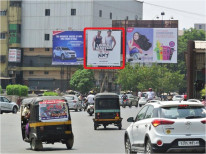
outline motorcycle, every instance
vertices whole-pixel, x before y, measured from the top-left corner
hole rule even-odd
[[[124,99],[122,103],[122,107],[125,108],[128,103],[128,99]]]
[[[88,104],[87,110],[86,108],[88,114],[91,116],[94,114],[94,103],[92,103]]]

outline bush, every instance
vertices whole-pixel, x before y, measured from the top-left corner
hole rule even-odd
[[[45,92],[44,91],[43,96],[58,96],[58,93],[54,92]]]
[[[28,94],[28,87],[27,86],[19,85],[8,85],[6,88],[7,95],[14,95],[23,96],[27,96]]]

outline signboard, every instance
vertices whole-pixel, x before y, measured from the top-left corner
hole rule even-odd
[[[40,118],[39,120],[43,122],[54,121],[67,121],[68,119],[68,107],[64,100],[47,100],[45,101],[39,102],[39,118]]]
[[[87,66],[96,67],[100,66],[105,67],[103,66],[119,67],[121,64],[121,31],[113,31],[109,29],[107,30],[103,30],[99,29],[101,30],[95,30],[91,31],[91,30],[87,32],[88,39],[87,44]]]
[[[9,49],[9,53],[8,60],[10,62],[16,62],[17,63],[21,62],[21,50],[17,49]]]
[[[53,52],[52,65],[83,65],[83,31],[53,31]]]
[[[177,63],[177,28],[127,28],[127,33],[126,54],[126,58],[127,62],[134,63]]]

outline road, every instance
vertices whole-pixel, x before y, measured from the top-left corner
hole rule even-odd
[[[39,153],[37,154],[44,153],[124,153],[124,135],[125,129],[131,124],[127,122],[127,118],[132,116],[135,117],[139,109],[135,107],[130,108],[126,108],[121,108],[121,115],[123,119],[122,125],[122,130],[118,130],[116,126],[109,125],[105,131],[103,127],[104,126],[100,126],[98,130],[94,130],[92,118],[95,116],[88,116],[87,112],[81,111],[83,112],[77,112],[71,111],[72,125],[74,136],[74,145],[72,150],[67,150],[65,144],[57,143],[53,144],[43,144],[44,150],[38,152],[30,150],[30,145],[22,140],[21,134],[20,121],[20,113],[15,114],[9,113],[0,114],[1,132],[0,136],[1,140],[1,149],[0,153]]]

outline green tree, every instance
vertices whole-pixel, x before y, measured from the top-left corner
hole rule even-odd
[[[137,64],[133,67],[128,64],[127,65],[124,69],[119,71],[117,77],[117,83],[121,85],[123,90],[142,90],[140,91],[146,90],[149,88],[151,88],[158,93],[167,92],[178,91],[180,86],[185,83],[183,79],[184,77],[179,71],[173,72],[165,67],[166,66],[157,65],[155,64],[150,67],[145,66],[141,66],[141,67]]]
[[[72,76],[72,77],[70,81],[70,85],[72,88],[73,89],[78,91],[82,93],[85,93],[89,91],[93,88],[94,88],[95,83],[94,74],[92,70],[88,69],[78,69]]]

